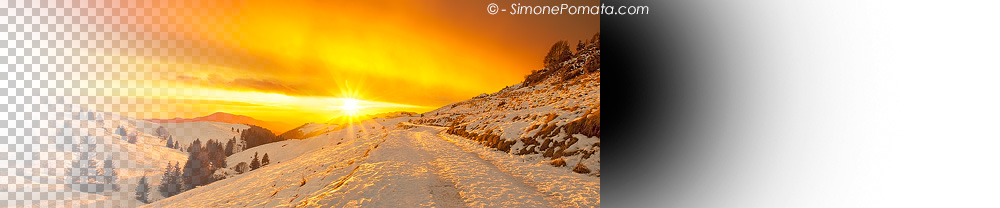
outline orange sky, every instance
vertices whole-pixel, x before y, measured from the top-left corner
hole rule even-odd
[[[364,114],[398,110],[423,112],[484,93],[490,93],[519,82],[532,70],[541,68],[541,61],[551,44],[559,40],[575,41],[588,39],[600,30],[599,17],[592,15],[524,16],[490,15],[485,11],[488,4],[494,2],[507,9],[511,2],[502,1],[222,1],[129,5],[109,0],[105,5],[118,13],[102,20],[109,23],[128,21],[141,23],[108,28],[121,35],[120,47],[102,54],[120,62],[138,63],[141,67],[117,70],[137,73],[106,80],[112,86],[115,82],[136,81],[142,90],[117,90],[108,96],[142,103],[125,110],[140,118],[197,117],[220,111],[251,116],[259,119],[292,123],[321,122],[340,115],[341,98],[352,97],[359,100]],[[596,5],[598,1],[568,1],[567,3]],[[518,1],[528,5],[533,1]]]

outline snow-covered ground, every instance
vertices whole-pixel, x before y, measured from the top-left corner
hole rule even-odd
[[[591,64],[600,59],[600,49],[593,44],[570,59],[550,68],[543,69],[533,72],[524,82],[513,85],[494,93],[480,95],[471,99],[451,104],[423,114],[410,122],[421,124],[448,127],[450,133],[458,134],[500,151],[518,155],[540,155],[549,159],[566,161],[565,169],[586,168],[581,173],[600,176],[600,69],[598,64],[596,70]]]
[[[372,130],[371,127],[380,125],[378,123],[372,122],[365,122],[340,130],[333,130],[326,128],[307,128],[309,134],[315,133],[316,136],[304,139],[294,139],[266,144],[236,153],[228,157],[226,162],[230,166],[234,166],[241,162],[245,162],[249,164],[256,152],[260,160],[266,154],[268,154],[270,163],[274,164],[294,158],[317,149],[320,149],[328,145],[342,142],[346,139],[355,138],[365,135],[365,133],[374,133],[374,131],[356,132],[362,129]],[[337,125],[329,125],[329,127],[334,127]],[[296,131],[299,129],[294,129],[291,131]],[[319,123],[317,126],[323,125]],[[306,125],[311,127],[313,125]]]
[[[492,150],[468,140],[445,134],[443,128],[410,124],[405,122],[415,117],[400,117],[369,120],[304,140],[292,140],[259,146],[229,157],[230,164],[256,152],[269,152],[272,162],[268,166],[185,192],[179,195],[152,203],[148,207],[289,207],[293,206],[314,207],[565,207],[589,207],[600,206],[600,178],[576,173],[564,168],[552,167],[545,158],[530,156],[516,156]]]
[[[314,137],[320,134],[326,133],[333,130],[337,129],[340,125],[336,124],[322,123],[307,123],[303,125],[292,129],[279,135],[286,139],[302,139]]]

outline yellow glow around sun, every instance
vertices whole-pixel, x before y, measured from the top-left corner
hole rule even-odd
[[[363,107],[358,104],[358,100],[350,98],[346,98],[342,99],[342,105],[339,107],[347,114],[352,115],[356,115],[361,108]]]

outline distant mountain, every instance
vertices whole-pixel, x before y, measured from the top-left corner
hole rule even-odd
[[[396,111],[392,112],[388,112],[358,116],[348,120],[346,117],[340,117],[329,120],[325,123],[308,123],[290,130],[286,131],[279,136],[281,136],[286,139],[305,139],[329,132],[340,130],[348,126],[348,123],[356,123],[367,120],[379,118],[385,119],[389,119],[402,117],[415,116],[420,114],[413,112]]]
[[[371,114],[355,116],[349,118],[349,116],[341,116],[333,118],[325,122],[327,124],[331,124],[340,125],[348,123],[371,119],[376,118],[392,118],[404,116],[411,116],[419,114],[414,112],[398,111],[391,112],[387,112]]]
[[[144,119],[147,121],[158,123],[180,123],[193,122],[206,121],[236,124],[247,124],[260,126],[268,129],[277,134],[287,131],[296,127],[297,126],[281,122],[259,120],[248,116],[238,115],[221,112],[217,112],[210,115],[201,117],[191,118],[154,119]]]

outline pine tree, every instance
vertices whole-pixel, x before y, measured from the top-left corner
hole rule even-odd
[[[213,171],[226,167],[226,161],[225,148],[222,143],[216,140],[209,140],[204,146],[203,150],[207,152],[207,159],[210,163],[211,167],[211,171],[215,172]]]
[[[98,187],[100,184],[98,180],[102,180],[105,178],[99,177],[99,168],[97,159],[95,159],[96,144],[92,143],[93,138],[90,136],[84,136],[79,144],[73,144],[73,151],[76,156],[77,154],[77,160],[72,163],[70,168],[66,170],[67,177],[66,184],[71,185],[71,188],[86,192],[99,192],[104,190]]]
[[[172,171],[170,181],[171,186],[170,187],[170,196],[176,195],[182,192],[183,192],[183,184],[181,169],[179,165],[179,162],[175,162],[172,168],[171,167]]]
[[[258,155],[255,151],[255,154],[250,164],[250,169],[251,171],[260,168],[260,161],[258,159]]]
[[[179,163],[173,163],[172,166],[169,162],[164,171],[160,184],[158,188],[162,195],[166,197],[170,197],[175,195],[181,193],[182,184],[182,180],[180,178]]]
[[[140,180],[136,189],[136,199],[137,199],[145,203],[149,203],[149,197],[150,187],[147,181],[147,178],[145,174],[144,174]]]
[[[171,136],[167,138],[166,147],[170,148],[174,148],[174,142],[172,138],[172,136]]]
[[[262,167],[268,165],[269,163],[269,157],[267,153],[265,153],[261,161],[261,165]]]
[[[191,152],[195,152],[200,150],[201,148],[201,143],[200,139],[195,138],[197,139],[196,140],[192,142],[192,144],[185,149],[187,149],[186,151],[190,153]]]
[[[179,143],[179,141],[174,141],[174,143],[173,147],[176,148],[181,149]]]
[[[227,142],[224,151],[226,156],[230,156],[235,153],[235,143],[236,138],[234,136],[233,138],[228,141]]]
[[[203,145],[200,140],[196,140],[188,148],[189,155],[188,160],[183,167],[182,176],[185,190],[188,190],[214,182],[212,176],[215,171],[225,165],[225,160],[221,144],[219,144],[214,140],[210,140]]]
[[[67,176],[66,180],[66,184],[73,186],[79,184],[83,181],[83,177],[85,164],[80,162],[79,158],[75,161],[71,162],[71,167],[66,170],[66,174]],[[82,149],[80,144],[73,144],[72,147],[73,154],[83,154]],[[74,187],[75,189],[79,189],[78,187]]]
[[[98,175],[102,180],[105,188],[110,188],[113,190],[119,190],[119,185],[118,187],[117,183],[119,172],[114,167],[113,162],[110,158],[106,158],[103,163],[102,169],[99,169]]]
[[[169,162],[164,170],[160,181],[160,185],[158,187],[159,190],[163,196],[169,197],[169,191],[172,174],[172,166]]]

